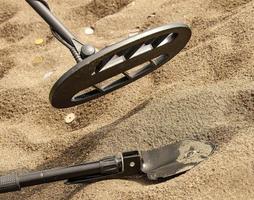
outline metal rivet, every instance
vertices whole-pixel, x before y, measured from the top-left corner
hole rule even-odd
[[[135,162],[131,162],[130,165],[130,167],[134,167],[135,166]]]

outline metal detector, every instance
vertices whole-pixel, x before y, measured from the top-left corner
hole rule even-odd
[[[77,64],[64,74],[60,78],[54,85],[50,93],[49,98],[52,105],[57,108],[65,108],[78,105],[97,98],[124,86],[146,75],[166,63],[179,53],[184,48],[191,36],[191,30],[187,25],[178,23],[166,25],[153,29],[144,32],[128,38],[112,45],[104,48],[96,52],[95,48],[91,45],[82,43],[52,14],[47,3],[43,0],[26,0],[32,7],[48,24],[54,36],[70,50]]]

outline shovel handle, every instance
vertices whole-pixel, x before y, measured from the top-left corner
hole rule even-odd
[[[12,174],[8,175],[0,177],[0,193],[12,192],[21,190],[21,189],[18,176],[16,175],[18,174]]]
[[[122,172],[122,161],[120,157],[111,156],[102,159],[99,161],[81,164],[68,167],[59,168],[55,168],[47,170],[40,171],[29,173],[22,175],[18,176],[17,174],[12,174],[0,177],[0,193],[12,192],[21,190],[21,188],[59,181],[66,180],[74,178],[81,178],[97,176],[114,175]]]
[[[80,183],[91,182],[105,179],[110,178],[122,176],[128,176],[139,175],[143,174],[140,169],[141,169],[141,159],[140,155],[138,151],[131,151],[129,152],[125,152],[120,155],[106,157],[98,161],[81,164],[68,167],[56,168],[40,171],[25,174],[18,176],[17,173],[4,176],[0,177],[0,193],[12,192],[21,190],[21,188],[26,187],[49,183],[58,181],[67,180],[66,184],[75,184]]]

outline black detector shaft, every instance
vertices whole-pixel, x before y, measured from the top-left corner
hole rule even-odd
[[[62,43],[68,48],[69,48],[76,61],[78,62],[82,61],[82,59],[91,55],[95,53],[95,49],[90,45],[86,44],[85,45],[78,41],[74,35],[64,26],[50,10],[50,9],[46,1],[42,0],[26,0],[29,5],[41,16],[50,27],[51,30],[54,36]]]
[[[65,180],[65,184],[75,184],[96,182],[100,180],[122,178],[145,175],[148,179],[153,181],[167,178],[181,174],[189,170],[207,158],[215,150],[213,145],[205,142],[201,142],[193,140],[185,140],[183,141],[177,142],[160,148],[147,151],[132,151],[119,154],[119,155],[107,157],[95,162],[86,163],[69,167],[58,168],[19,175],[15,173],[5,176],[0,177],[0,193],[12,192],[21,190],[21,188],[31,186]]]
[[[67,44],[74,46],[73,40],[75,39],[74,35],[55,17],[49,9],[48,5],[47,4],[44,0],[26,0],[33,9],[45,20],[52,29],[53,30],[67,42],[69,43]]]
[[[52,88],[50,92],[49,98],[52,105],[57,108],[66,108],[78,105],[103,96],[135,81],[152,72],[169,61],[183,49],[191,37],[191,30],[187,25],[179,23],[175,23],[148,30],[106,47],[96,52],[93,46],[79,42],[74,36],[51,12],[47,3],[43,0],[26,0],[32,7],[49,25],[53,35],[70,50],[77,63],[72,68],[62,75]]]

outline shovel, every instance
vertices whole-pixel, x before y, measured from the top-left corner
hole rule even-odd
[[[16,173],[0,177],[0,193],[12,192],[21,190],[21,188],[65,180],[65,184],[74,184],[89,183],[109,179],[119,179],[135,177],[144,177],[149,180],[153,181],[164,180],[181,174],[189,170],[206,159],[211,155],[214,149],[213,145],[208,143],[192,140],[184,140],[166,146],[151,150],[145,151],[131,151],[118,154],[118,155],[106,157],[98,161],[92,162],[61,168],[57,168],[20,175]]]

